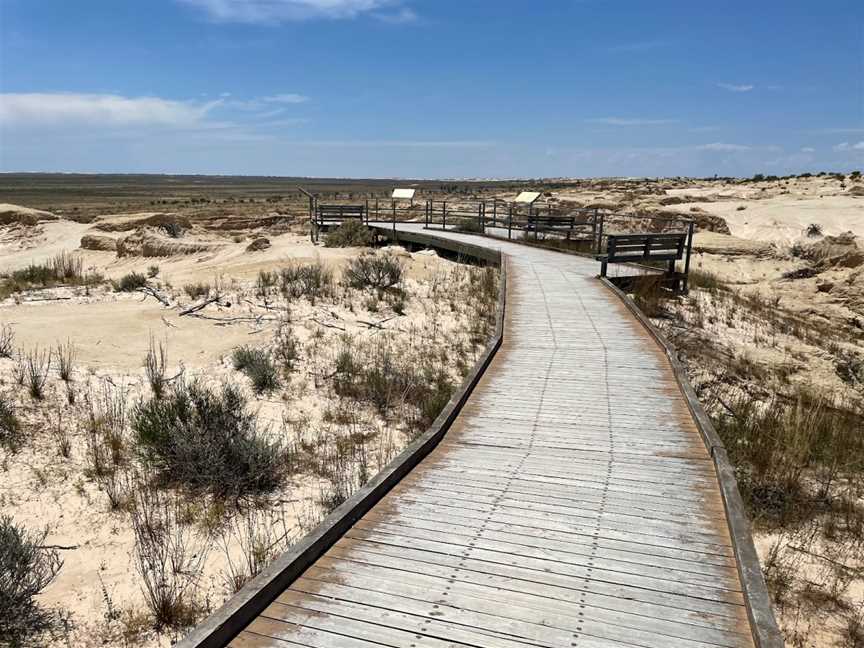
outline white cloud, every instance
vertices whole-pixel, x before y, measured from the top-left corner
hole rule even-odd
[[[715,84],[721,88],[731,92],[741,93],[746,92],[752,91],[756,86],[752,84],[741,84],[719,83]]]
[[[224,22],[263,23],[274,23],[321,18],[326,19],[347,19],[397,5],[399,0],[177,0],[183,3],[197,8],[203,11],[213,20]]]
[[[833,147],[834,152],[863,151],[864,151],[864,140],[856,143],[843,142]]]
[[[801,150],[802,153],[815,153],[816,149],[812,147],[802,147]]]
[[[76,124],[89,124],[119,126],[130,125],[154,125],[187,126],[200,122],[210,110],[219,105],[219,101],[199,103],[171,100],[154,97],[139,97],[133,98],[110,94],[38,93],[0,93],[0,124],[27,125]]]
[[[720,142],[715,142],[695,147],[699,150],[722,152],[737,152],[748,151],[752,149],[752,147],[744,145],[732,144]]]
[[[584,120],[588,123],[616,126],[643,126],[660,125],[676,123],[679,120],[669,119],[653,119],[631,118],[607,117],[595,118]]]
[[[264,97],[263,96],[262,101],[271,103],[292,104],[299,104],[309,101],[309,97],[299,94],[290,93],[288,94],[280,94]]]
[[[419,18],[415,11],[407,7],[403,7],[394,12],[382,13],[376,13],[374,17],[383,22],[396,25],[401,24],[408,24],[417,22]]]

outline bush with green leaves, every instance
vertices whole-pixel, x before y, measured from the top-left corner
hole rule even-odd
[[[325,238],[325,247],[335,248],[354,247],[368,247],[372,245],[374,238],[371,230],[360,222],[355,220],[347,220],[342,223],[336,228],[328,233]]]
[[[403,278],[404,270],[403,266],[399,259],[390,254],[376,255],[369,254],[358,257],[352,260],[344,270],[343,280],[350,286],[358,289],[369,288],[380,289],[382,290],[392,288],[400,284]]]
[[[457,232],[468,233],[484,233],[484,229],[478,218],[468,217],[462,217],[456,219],[452,226],[452,229]]]
[[[53,614],[37,605],[35,598],[52,582],[62,565],[58,551],[43,547],[48,531],[31,532],[15,523],[11,516],[1,516],[0,521],[0,644],[11,646],[44,645],[37,639],[52,626]]]
[[[134,271],[125,275],[117,282],[115,287],[118,292],[133,292],[147,285],[147,277],[140,273]]]
[[[265,493],[279,487],[284,475],[287,455],[281,443],[268,438],[267,431],[259,427],[256,415],[248,410],[247,401],[240,390],[228,383],[212,390],[198,382],[179,383],[161,399],[150,399],[139,404],[133,412],[132,427],[143,460],[167,481],[193,490],[204,491],[220,497],[236,497]]]
[[[268,351],[247,346],[241,346],[234,350],[232,357],[234,368],[242,372],[251,380],[255,393],[260,394],[276,390],[280,384],[278,370]]]

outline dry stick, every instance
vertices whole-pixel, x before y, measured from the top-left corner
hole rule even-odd
[[[146,286],[138,289],[138,290],[146,295],[149,295],[155,298],[165,306],[170,308],[170,304],[168,300],[157,292],[153,287]]]
[[[824,560],[832,564],[855,574],[862,572],[862,568],[851,567],[851,566],[845,564],[821,554],[810,551],[806,549],[789,544],[788,547],[796,552],[803,553],[812,557]]]
[[[217,295],[217,296],[207,299],[205,301],[187,308],[179,312],[178,316],[184,316],[201,310],[211,303],[218,302],[221,296]]]
[[[322,326],[342,331],[346,331],[346,328],[336,325],[327,323],[319,320],[315,318],[310,318],[310,320]]]
[[[173,328],[177,328],[177,326],[171,323],[163,316],[161,318],[164,324],[169,327]]]

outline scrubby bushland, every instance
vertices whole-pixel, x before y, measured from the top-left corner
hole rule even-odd
[[[455,389],[455,384],[445,369],[428,354],[420,353],[408,353],[396,348],[390,339],[379,340],[373,345],[346,339],[336,358],[333,379],[334,390],[337,395],[373,405],[380,413],[385,414],[396,405],[409,405],[414,409],[408,422],[416,429],[425,429],[445,406]]]
[[[838,482],[857,475],[860,487],[864,487],[864,440],[862,415],[821,395],[799,388],[789,396],[775,394],[769,401],[763,403],[744,393],[725,403],[726,413],[715,417],[717,429],[737,470],[739,486],[746,502],[759,523],[771,526],[784,525],[795,521],[796,516],[812,513],[811,507],[827,497]]]
[[[115,285],[115,290],[122,292],[133,292],[147,285],[147,277],[140,273],[132,272],[123,276]]]
[[[10,516],[1,516],[0,521],[0,644],[11,646],[29,646],[44,645],[39,639],[52,625],[54,614],[39,607],[34,599],[40,593],[52,582],[62,565],[57,551],[43,547],[47,531],[31,532],[16,524]]]
[[[355,220],[347,220],[342,223],[336,228],[328,233],[325,238],[325,247],[335,248],[354,247],[367,247],[372,245],[374,239],[372,231],[366,226]]]
[[[370,255],[361,256],[354,259],[345,268],[343,276],[345,283],[354,288],[365,288],[386,289],[394,287],[401,283],[404,272],[403,266],[399,259],[391,255]]]
[[[205,490],[215,495],[237,497],[271,491],[280,484],[285,470],[286,452],[280,442],[268,440],[266,431],[259,428],[256,416],[248,410],[246,400],[236,387],[226,384],[217,390],[208,388],[197,382],[187,383],[180,382],[161,399],[152,399],[139,404],[133,412],[132,426],[142,458],[167,481],[195,490]]]
[[[274,391],[280,384],[278,371],[268,351],[247,346],[243,346],[234,350],[232,357],[234,368],[244,373],[251,381],[254,389],[257,394]]]
[[[334,288],[333,272],[321,262],[318,261],[310,264],[293,264],[281,269],[279,276],[281,293],[288,299],[296,299],[304,297],[314,303],[317,299],[332,295]]]

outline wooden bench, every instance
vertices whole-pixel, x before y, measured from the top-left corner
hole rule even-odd
[[[669,272],[674,274],[676,261],[684,258],[688,233],[674,233],[652,234],[642,234],[609,235],[607,239],[607,253],[595,256],[601,263],[601,276],[605,277],[607,273],[607,264],[612,263],[623,263],[641,261],[667,261],[669,265]]]
[[[566,238],[569,240],[574,228],[578,224],[586,224],[581,220],[577,221],[577,217],[571,216],[553,215],[532,213],[528,215],[524,229],[526,232],[533,231],[535,235],[539,232],[566,232]]]
[[[334,205],[318,204],[315,213],[315,221],[318,226],[324,226],[332,224],[340,224],[344,221],[358,219],[363,223],[366,219],[366,210],[365,205]]]

